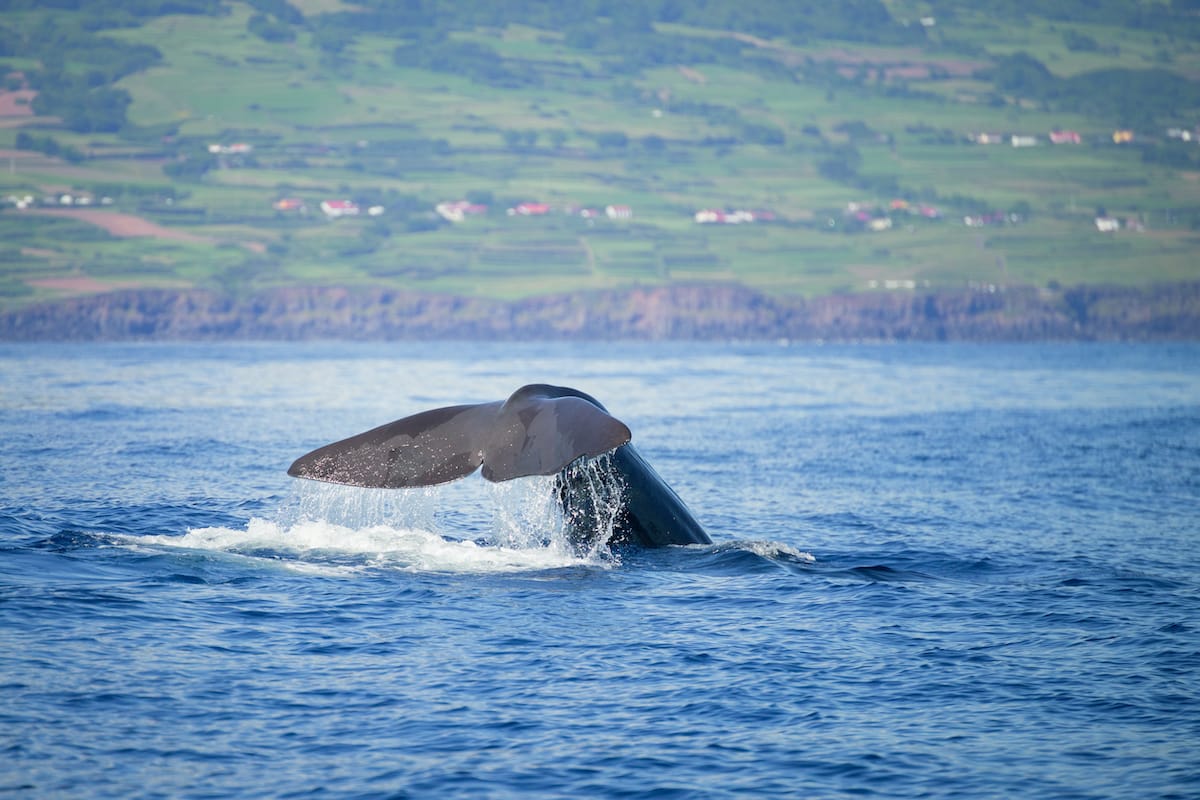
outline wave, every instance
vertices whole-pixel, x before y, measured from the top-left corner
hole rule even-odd
[[[708,571],[742,572],[763,569],[782,569],[790,571],[806,567],[814,563],[815,559],[811,554],[786,544],[773,541],[748,540],[719,543],[705,547],[706,553],[699,566]]]

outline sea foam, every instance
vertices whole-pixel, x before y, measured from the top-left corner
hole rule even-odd
[[[301,481],[293,494],[285,500],[273,519],[252,517],[244,527],[205,527],[188,529],[183,535],[123,536],[128,545],[218,552],[269,561],[274,566],[306,572],[346,574],[378,569],[465,573],[531,571],[583,566],[608,567],[617,563],[604,535],[584,549],[570,541],[557,499],[555,477],[533,477],[493,485],[478,478],[422,489],[377,490]],[[611,535],[611,521],[603,521],[607,533]]]

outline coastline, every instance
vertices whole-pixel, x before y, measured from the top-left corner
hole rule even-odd
[[[764,294],[738,284],[680,284],[546,295],[511,301],[374,288],[286,287],[239,294],[200,289],[128,289],[40,303],[0,313],[0,341],[289,340],[768,340],[819,341],[1200,341],[1200,280],[1143,287],[1078,286],[1053,289],[1024,287],[867,292],[806,298]]]

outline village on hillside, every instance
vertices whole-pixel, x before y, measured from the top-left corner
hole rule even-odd
[[[885,202],[849,200],[840,213],[815,214],[821,227],[851,233],[865,232],[882,233],[918,221],[943,221],[947,215],[938,206],[905,198],[893,198]],[[1043,146],[1098,145],[1104,144],[1129,145],[1142,138],[1130,129],[1115,129],[1107,138],[1087,137],[1074,130],[1055,128],[1042,136],[1028,133],[972,132],[966,137],[969,142],[982,146],[1005,145],[1018,149]],[[526,201],[507,207],[504,212],[507,217],[546,217],[557,214],[589,220],[631,220],[635,214],[629,205],[611,204],[600,208],[568,203],[557,206],[541,201]],[[752,223],[795,223],[768,209],[750,209],[723,206],[702,208],[691,214],[696,225],[740,225]],[[445,222],[459,224],[471,218],[490,214],[492,209],[486,204],[461,199],[436,203],[433,211]],[[993,210],[962,215],[959,223],[970,228],[1017,225],[1024,221],[1025,214],[1012,211]],[[1098,233],[1112,233],[1123,230],[1145,232],[1145,223],[1137,218],[1117,218],[1101,212],[1094,217],[1093,224]],[[323,199],[316,204],[328,219],[357,215],[364,213],[354,201],[346,199]],[[1168,140],[1200,143],[1200,129],[1170,127],[1164,133]],[[306,213],[308,208],[304,200],[288,196],[277,201],[273,207],[280,212]],[[247,143],[209,145],[209,153],[248,154],[253,149]],[[366,211],[367,215],[378,216],[386,212],[381,206],[371,206]]]
[[[691,213],[692,222],[701,226],[742,225],[756,223],[814,224],[823,229],[850,233],[882,233],[919,222],[942,222],[949,215],[935,204],[898,197],[883,201],[850,200],[839,210],[815,211],[804,220],[788,219],[773,210],[725,205],[700,208]],[[1126,145],[1145,139],[1129,129],[1116,129],[1108,137],[1086,137],[1075,130],[1055,129],[1042,136],[1028,133],[979,131],[968,134],[965,140],[977,146],[1006,146],[1019,149],[1043,146]],[[349,197],[304,198],[290,195],[278,198],[272,205],[274,212],[285,215],[315,216],[317,211],[326,220],[360,217],[385,217],[389,210],[379,203],[364,203]],[[513,218],[534,218],[566,215],[593,223],[597,221],[619,222],[634,219],[634,208],[620,202],[591,207],[573,203],[553,204],[536,199],[505,206],[503,215]],[[114,206],[114,198],[83,191],[71,191],[47,195],[7,195],[0,204],[16,209]],[[462,224],[474,217],[490,216],[494,209],[487,204],[461,199],[437,202],[431,212],[446,224]],[[1023,212],[996,210],[964,214],[956,218],[965,227],[1012,226],[1025,221]],[[236,168],[255,151],[254,145],[244,142],[213,142],[206,147],[209,154],[222,160],[227,168]],[[1091,222],[1098,232],[1109,234],[1123,231],[1144,232],[1144,221],[1098,213]],[[1200,129],[1172,127],[1165,130],[1165,139],[1200,144]],[[175,200],[167,197],[163,202],[170,206]]]

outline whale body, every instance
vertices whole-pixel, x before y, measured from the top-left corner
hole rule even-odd
[[[377,488],[405,488],[430,486],[462,478],[480,469],[484,478],[495,483],[527,476],[557,476],[557,493],[572,540],[579,542],[596,537],[596,504],[616,501],[620,504],[609,543],[655,547],[712,542],[681,499],[633,447],[630,429],[591,395],[566,387],[537,384],[523,386],[504,401],[443,407],[408,416],[317,449],[297,459],[287,471],[291,476],[348,485]],[[595,482],[587,480],[579,465],[602,456],[610,467],[619,497],[597,497]]]

